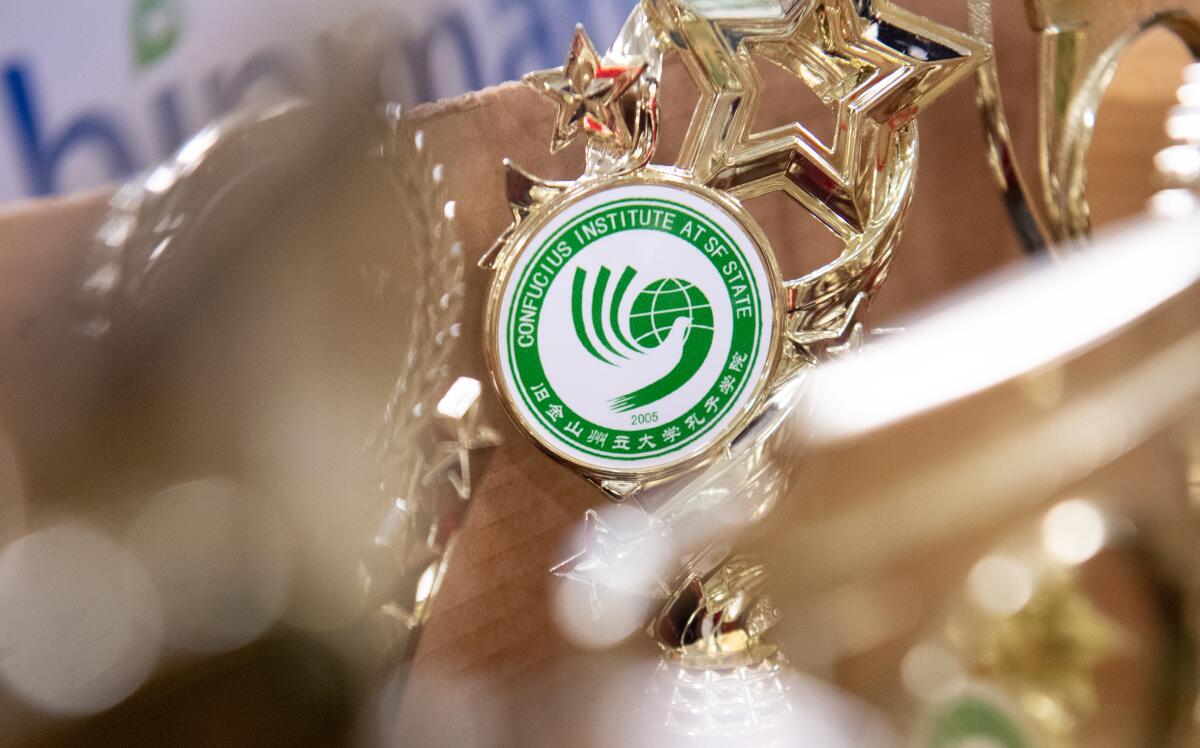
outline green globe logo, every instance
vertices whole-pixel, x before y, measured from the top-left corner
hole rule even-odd
[[[497,337],[494,349],[503,398],[530,435],[555,456],[609,475],[616,471],[668,468],[715,451],[717,441],[733,438],[766,395],[779,331],[774,286],[778,281],[763,247],[758,247],[742,216],[688,188],[656,185],[623,185],[563,206],[554,221],[526,240],[489,305],[489,323]]]
[[[688,281],[672,278],[651,283],[636,298],[633,304],[629,326],[635,342],[645,348],[655,348],[666,341],[678,319],[687,319],[690,323],[690,331],[697,331],[702,328],[711,332],[713,328],[713,315],[711,305],[700,289]]]
[[[711,350],[714,337],[714,317],[710,302],[697,285],[683,279],[667,278],[651,282],[634,299],[628,318],[623,321],[620,317],[621,304],[636,275],[634,268],[626,268],[618,280],[611,296],[606,292],[614,274],[607,268],[599,269],[591,295],[591,330],[585,322],[587,272],[580,267],[576,272],[572,296],[573,319],[580,342],[589,354],[608,365],[617,366],[620,359],[630,360],[667,345],[679,348],[679,360],[667,374],[643,387],[614,399],[609,403],[615,412],[626,412],[642,408],[664,398],[688,383],[702,368]]]

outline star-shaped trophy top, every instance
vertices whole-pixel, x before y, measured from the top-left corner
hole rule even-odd
[[[703,179],[747,197],[784,190],[845,240],[865,232],[884,207],[863,176],[883,169],[905,143],[898,135],[926,107],[983,63],[990,56],[987,43],[896,8],[883,1],[823,0],[790,4],[777,18],[722,17],[699,13],[681,0],[650,0],[662,18],[689,40],[703,98],[679,164]],[[765,86],[753,62],[757,58],[773,63],[803,81],[838,118],[833,142],[821,143],[800,121],[767,131],[755,131],[754,124]]]
[[[1029,602],[1017,613],[982,624],[977,632],[976,668],[1021,692],[1031,692],[1044,697],[1044,709],[1053,709],[1065,715],[1085,716],[1093,713],[1099,703],[1094,670],[1118,649],[1122,638],[1121,630],[1099,610],[1079,588],[1077,581],[1065,573],[1057,573],[1040,582]]]
[[[623,100],[647,70],[646,63],[630,66],[606,65],[583,26],[578,26],[569,56],[563,67],[532,73],[525,77],[525,82],[555,101],[559,108],[551,149],[559,152],[581,134],[613,143],[624,150],[634,148],[636,138],[636,127]]]
[[[788,283],[789,338],[800,348],[836,338],[838,330],[847,326],[863,298],[870,300],[884,279],[913,195],[916,160],[915,119],[923,109],[983,64],[990,57],[990,46],[985,42],[897,8],[885,0],[816,0],[778,3],[778,13],[763,17],[701,11],[685,0],[646,0],[645,7],[687,53],[689,71],[701,92],[700,103],[676,165],[709,186],[748,199],[780,191],[797,201],[845,244],[839,259]],[[799,121],[766,130],[756,130],[756,118],[767,87],[756,64],[760,60],[782,69],[807,85],[837,118],[831,142],[823,142]],[[723,6],[721,0],[710,0],[705,6]]]

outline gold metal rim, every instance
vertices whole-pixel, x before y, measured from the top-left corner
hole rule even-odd
[[[484,321],[485,353],[493,384],[506,411],[522,434],[555,460],[594,481],[621,480],[655,483],[704,466],[725,452],[728,444],[746,429],[768,399],[781,369],[786,331],[786,295],[782,275],[769,240],[745,207],[737,199],[692,181],[671,170],[650,166],[631,174],[583,182],[578,187],[543,205],[517,228],[502,255],[498,257],[486,304]],[[754,387],[749,407],[712,438],[709,446],[660,466],[617,471],[583,463],[540,437],[526,425],[526,418],[516,406],[503,378],[498,343],[499,317],[503,296],[519,256],[527,249],[530,242],[546,225],[565,210],[587,198],[608,190],[630,186],[669,187],[689,192],[725,211],[750,237],[769,277],[773,327],[764,373]]]

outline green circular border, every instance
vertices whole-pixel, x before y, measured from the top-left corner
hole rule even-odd
[[[507,323],[505,329],[503,358],[507,361],[515,389],[525,406],[545,428],[566,446],[585,454],[609,460],[635,462],[675,454],[696,442],[724,420],[733,406],[741,397],[751,379],[751,373],[761,364],[763,319],[760,280],[751,266],[744,249],[725,229],[694,208],[673,201],[655,198],[630,197],[616,200],[596,206],[565,224],[544,241],[524,268],[516,282],[508,284],[512,291]],[[520,299],[531,275],[562,238],[602,214],[647,207],[672,211],[685,221],[694,220],[723,240],[752,289],[753,319],[752,343],[744,370],[739,374],[735,388],[726,396],[719,393],[722,376],[698,399],[697,403],[671,422],[640,430],[618,430],[592,423],[568,407],[553,389],[542,367],[538,345],[527,350],[542,373],[542,384],[551,395],[542,401],[553,400],[563,408],[563,415],[556,421],[550,419],[535,402],[531,390],[537,388],[526,383],[516,351],[515,331]],[[626,436],[631,444],[639,443],[645,435],[659,440],[665,430],[675,426],[686,436],[666,446],[637,453],[632,445],[629,451],[599,451],[588,445],[584,436],[565,432],[564,425],[576,424],[581,432],[585,429],[598,429],[611,437]],[[612,230],[572,246],[571,258],[581,253],[600,240],[630,230],[659,231],[687,242],[714,266],[732,297],[730,284],[717,261],[692,239],[657,227],[634,226]],[[683,432],[688,416],[698,411],[706,418],[701,428],[690,432]],[[722,400],[716,413],[703,412],[704,403],[716,395]],[[724,372],[729,372],[734,356],[746,352],[731,344]],[[552,286],[568,259],[554,269],[546,288]],[[543,306],[539,305],[535,325],[539,327]]]

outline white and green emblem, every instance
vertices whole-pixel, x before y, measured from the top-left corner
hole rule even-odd
[[[731,437],[753,412],[772,369],[775,354],[777,273],[745,221],[718,199],[682,185],[626,183],[570,200],[523,241],[494,298],[491,323],[498,369],[497,380],[511,410],[545,448],[572,463],[598,474],[622,476],[667,470],[700,456]]]
[[[929,748],[1031,748],[1036,744],[1027,735],[1020,721],[1015,715],[1015,710],[1007,701],[995,697],[989,692],[981,690],[979,694],[966,694],[942,705],[929,717],[925,737],[918,743]]]

